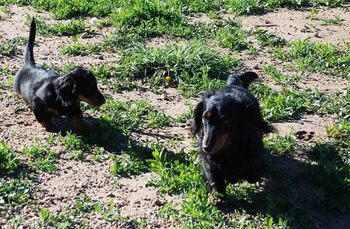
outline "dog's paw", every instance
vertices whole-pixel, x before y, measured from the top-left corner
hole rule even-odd
[[[218,192],[214,191],[208,194],[208,196],[209,203],[210,203],[214,205],[220,205],[224,203],[225,201],[225,195],[222,194]]]

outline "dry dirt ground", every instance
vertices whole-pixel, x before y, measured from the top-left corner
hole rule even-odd
[[[57,162],[58,171],[52,174],[41,172],[35,182],[37,189],[34,194],[37,204],[35,210],[30,206],[24,208],[22,213],[25,217],[25,222],[28,226],[39,219],[38,209],[44,207],[50,210],[59,212],[68,209],[72,206],[73,197],[80,193],[85,193],[95,200],[107,202],[110,196],[115,197],[120,213],[133,219],[143,218],[148,219],[148,227],[168,227],[175,226],[170,222],[165,222],[154,214],[168,201],[175,204],[181,202],[181,196],[160,195],[154,187],[147,187],[147,182],[154,174],[148,173],[128,178],[118,179],[119,188],[115,187],[116,178],[111,174],[111,168],[113,161],[108,160],[101,163],[85,161],[72,161],[63,157]],[[283,9],[260,16],[252,16],[240,17],[245,28],[262,27],[287,40],[295,40],[301,38],[310,38],[311,40],[335,43],[350,40],[350,15],[349,8],[346,9],[320,9],[318,17],[330,17],[339,16],[344,20],[342,26],[321,26],[309,18],[310,11],[296,11]],[[1,91],[1,93],[8,95],[10,99],[0,102],[0,138],[9,144],[12,149],[19,151],[36,140],[45,141],[48,135],[35,119],[33,115],[23,103],[15,98],[12,91]],[[118,58],[117,54],[105,52],[83,56],[74,57],[61,55],[58,48],[63,44],[69,43],[70,39],[66,37],[45,37],[38,35],[36,40],[35,57],[38,63],[48,63],[60,66],[72,62],[88,67],[115,62]],[[112,94],[108,90],[103,93],[109,94],[116,100],[127,101],[125,100],[145,99],[169,115],[174,117],[187,111],[188,103],[194,104],[195,100],[186,101],[176,89],[167,89],[165,95],[158,95],[151,92],[127,91]],[[0,42],[6,39],[21,36],[27,37],[28,28],[25,24],[26,15],[39,15],[52,21],[47,13],[40,12],[30,7],[21,7],[10,5],[10,12],[2,15],[0,22]],[[296,121],[275,123],[276,127],[281,135],[303,131],[314,134],[307,141],[307,145],[319,140],[327,139],[326,126],[332,123],[332,118],[325,118],[314,115],[307,115]],[[191,144],[188,125],[169,127],[154,132],[159,135],[143,135],[138,139],[145,142],[153,140],[165,141],[163,136],[170,136],[181,135],[184,140],[180,141],[182,149]],[[311,75],[306,81],[301,83],[301,87],[308,87],[317,88],[321,91],[331,92],[347,86],[347,82],[333,78]],[[259,72],[263,80],[273,87],[277,88],[260,69],[263,65],[272,61],[262,54],[251,59],[247,58],[243,60],[245,67]],[[0,57],[0,67],[10,66],[13,75],[23,63],[23,55],[19,54],[14,57]],[[89,43],[94,43],[102,41],[109,31],[106,29],[92,38],[85,39],[80,42]],[[91,216],[90,227],[122,226],[115,224],[104,224],[105,222],[93,221],[95,217]],[[2,216],[0,224],[2,228],[8,223],[6,216]],[[306,24],[316,24],[311,31],[304,30]],[[202,14],[193,20],[207,20]],[[154,46],[166,41],[160,40],[154,41]],[[1,81],[7,81],[3,77]],[[102,55],[104,59],[98,57]]]

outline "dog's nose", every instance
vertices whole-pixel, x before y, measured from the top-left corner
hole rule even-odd
[[[207,145],[203,144],[202,147],[204,151],[205,152],[209,153],[212,149],[212,146],[211,145]]]

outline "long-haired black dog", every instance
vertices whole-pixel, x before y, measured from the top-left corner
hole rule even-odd
[[[19,97],[23,98],[31,107],[36,118],[47,131],[58,131],[50,119],[54,115],[67,116],[71,119],[73,126],[76,130],[86,130],[88,126],[82,121],[83,115],[80,106],[80,102],[84,101],[92,105],[97,106],[102,105],[105,101],[104,97],[98,89],[96,79],[92,72],[82,67],[77,68],[63,76],[61,76],[51,71],[46,70],[41,66],[35,64],[33,53],[33,49],[35,38],[36,28],[35,19],[33,18],[30,29],[29,37],[25,52],[24,65],[15,76],[14,84],[14,88]]]
[[[192,134],[197,137],[199,144],[200,158],[205,176],[211,189],[225,195],[227,183],[234,183],[240,180],[246,180],[251,183],[256,182],[264,175],[265,165],[264,149],[262,139],[264,133],[268,133],[273,131],[273,127],[268,124],[262,117],[257,99],[252,95],[248,89],[250,83],[259,77],[253,72],[247,72],[239,76],[229,76],[226,87],[217,91],[211,91],[204,95],[196,107],[194,113],[194,118],[192,122]]]

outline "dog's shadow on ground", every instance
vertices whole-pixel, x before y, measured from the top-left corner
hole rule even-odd
[[[274,223],[284,223],[292,228],[350,228],[350,216],[349,212],[350,204],[350,189],[345,180],[349,175],[349,168],[346,164],[341,170],[340,168],[341,164],[336,151],[332,143],[323,143],[311,149],[302,150],[313,162],[306,163],[303,159],[296,159],[287,157],[272,155],[268,157],[268,166],[265,183],[261,190],[251,189],[247,188],[243,194],[233,188],[228,197],[227,201],[219,207],[222,211],[228,213],[233,213],[238,209],[243,210],[253,215],[261,214],[271,216]],[[283,219],[283,222],[278,219]]]
[[[128,135],[123,128],[123,126],[119,126],[110,121],[103,118],[96,118],[88,117],[84,118],[84,122],[90,125],[89,131],[72,131],[72,127],[69,119],[65,118],[61,118],[56,122],[59,122],[60,133],[63,137],[68,134],[74,134],[78,136],[86,146],[84,151],[88,154],[92,152],[91,149],[94,149],[95,147],[99,147],[103,148],[106,154],[119,155],[124,153],[132,155],[132,157],[138,160],[145,160],[153,158],[152,153],[154,149],[141,145],[136,141],[132,139],[130,131]],[[124,177],[129,177],[129,174],[119,174]]]

